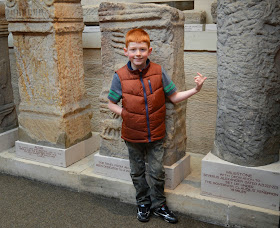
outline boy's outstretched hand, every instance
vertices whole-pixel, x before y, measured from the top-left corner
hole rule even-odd
[[[201,89],[205,80],[208,78],[206,77],[205,77],[198,72],[196,73],[199,75],[194,78],[195,80],[196,86],[195,90],[196,89],[198,93]]]
[[[168,96],[172,103],[177,103],[187,99],[201,90],[202,86],[204,82],[207,78],[202,76],[201,74],[197,72],[198,76],[195,77],[194,80],[195,78],[196,87],[188,90],[186,91],[178,92],[174,92],[172,95]]]

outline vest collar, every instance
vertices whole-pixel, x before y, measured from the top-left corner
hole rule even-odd
[[[138,70],[133,70],[131,65],[131,61],[128,61],[127,65],[127,69],[132,73],[135,74],[139,74],[141,72],[146,73],[147,71],[150,66],[150,61],[151,60],[147,59],[145,68],[141,70],[137,69]]]

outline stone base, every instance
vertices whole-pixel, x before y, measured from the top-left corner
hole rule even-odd
[[[201,184],[201,194],[207,196],[216,197],[232,201],[269,209],[279,211],[280,181],[280,161],[269,165],[256,167],[249,167],[237,165],[223,160],[210,153],[209,153],[202,159]]]
[[[66,149],[57,148],[38,145],[24,142],[20,141],[16,141],[15,145],[16,147],[16,153],[17,157],[35,161],[56,166],[67,167],[76,162],[84,158],[99,149],[100,142],[99,135],[93,134],[94,135],[90,138],[74,145]]]
[[[129,160],[125,159],[118,158],[100,155],[98,152],[94,156],[94,173],[104,176],[111,177],[127,181],[131,181],[130,172],[130,167]],[[186,154],[182,159],[170,166],[165,166],[165,176],[166,174],[165,183],[165,188],[173,190],[184,180],[186,176],[190,174],[191,170],[190,169],[190,155]]]
[[[14,128],[14,129],[4,132],[0,134],[0,152],[1,152],[10,148],[14,147],[15,143],[18,139],[18,128]]]

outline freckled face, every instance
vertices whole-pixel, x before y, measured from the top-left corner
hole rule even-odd
[[[125,55],[128,57],[131,62],[131,65],[134,70],[138,69],[142,69],[145,68],[146,64],[146,61],[150,55],[152,51],[152,50],[151,46],[150,49],[147,44],[148,43],[143,42],[139,43],[135,42],[130,42],[127,48],[124,48]]]

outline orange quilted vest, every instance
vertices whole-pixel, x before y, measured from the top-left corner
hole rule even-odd
[[[165,100],[165,96],[162,83],[162,75],[161,66],[152,62],[150,62],[148,66],[143,70],[130,70],[127,65],[121,68],[116,72],[119,76],[122,88],[122,103],[123,107],[122,116],[123,121],[122,124],[122,138],[127,141],[137,143],[143,143],[152,142],[164,138],[165,134],[165,117],[166,113]]]

